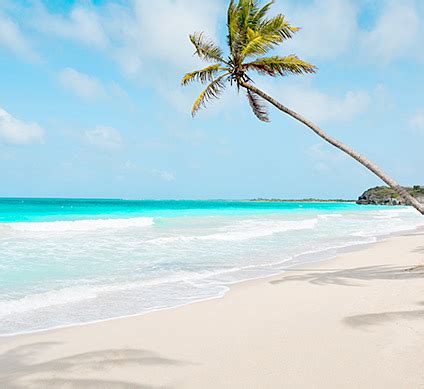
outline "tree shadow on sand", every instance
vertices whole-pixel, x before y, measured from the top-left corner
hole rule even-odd
[[[344,323],[352,327],[364,327],[383,324],[389,322],[395,322],[401,320],[420,320],[424,319],[424,309],[419,310],[399,311],[384,312],[358,315],[349,316],[344,319]],[[423,306],[424,302],[417,304]]]
[[[131,349],[112,349],[76,354],[67,357],[59,358],[40,363],[33,363],[37,354],[48,348],[60,344],[56,342],[39,342],[14,348],[0,355],[0,388],[25,388],[29,387],[44,388],[119,388],[153,389],[160,387],[138,384],[132,382],[98,379],[69,378],[68,375],[80,371],[91,373],[100,373],[115,367],[176,366],[186,365],[189,363],[173,359],[163,357],[151,351]]]
[[[279,279],[271,281],[271,284],[276,285],[291,281],[308,282],[312,284],[324,286],[329,285],[356,286],[365,286],[363,281],[382,280],[391,280],[395,281],[399,280],[424,279],[424,265],[416,265],[414,266],[373,266],[361,267],[350,269],[314,269],[292,270],[297,273],[293,275],[288,275]],[[390,322],[395,322],[401,320],[420,320],[424,319],[424,309],[418,309],[416,310],[378,312],[349,316],[344,318],[343,321],[347,326],[358,328],[370,326],[381,325]],[[423,302],[418,305],[424,306]]]
[[[270,281],[271,284],[275,285],[293,281],[302,281],[317,285],[321,285],[364,286],[356,281],[385,280],[403,280],[424,278],[424,266],[409,266],[411,267],[383,265],[385,266],[369,266],[350,269],[293,269],[297,274],[284,276],[276,280]]]
[[[424,246],[420,246],[415,249],[411,251],[413,252],[418,253],[424,253]]]

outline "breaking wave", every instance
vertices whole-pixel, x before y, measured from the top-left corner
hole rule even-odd
[[[148,217],[141,217],[139,218],[117,219],[96,219],[84,220],[66,221],[44,222],[24,222],[10,223],[9,225],[13,230],[31,232],[57,232],[80,231],[91,231],[103,229],[121,229],[133,227],[147,227],[154,224],[154,218]]]
[[[165,237],[153,239],[145,243],[158,244],[176,242],[205,241],[240,241],[263,237],[269,236],[274,234],[298,230],[312,229],[316,227],[318,222],[317,218],[302,220],[297,221],[263,220],[246,220],[228,227],[224,231],[208,235]]]

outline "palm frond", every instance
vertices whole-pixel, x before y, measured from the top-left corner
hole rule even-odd
[[[268,114],[267,106],[266,106],[264,101],[256,94],[253,92],[249,90],[247,90],[247,97],[252,110],[256,117],[260,120],[264,122],[270,122]]]
[[[280,43],[280,39],[278,35],[270,36],[272,35],[265,35],[260,32],[248,28],[247,33],[247,37],[246,42],[241,52],[241,57],[244,58],[253,55],[263,55]]]
[[[247,28],[249,23],[252,10],[252,7],[255,7],[254,0],[239,0],[238,7],[239,28],[240,27],[244,29],[246,29]]]
[[[294,34],[300,29],[293,26],[286,20],[284,15],[280,14],[270,19],[264,20],[258,27],[258,31],[267,36],[274,36],[276,35],[280,37],[280,43],[284,40],[292,38]]]
[[[251,16],[251,26],[256,26],[263,23],[263,21],[266,15],[270,8],[274,3],[274,0],[272,0],[260,8],[256,7],[255,11]]]
[[[228,30],[227,41],[230,52],[233,53],[233,48],[234,50],[233,44],[234,44],[237,32],[237,7],[235,4],[234,0],[231,0],[228,8],[227,17],[227,26]]]
[[[190,40],[196,49],[196,53],[202,60],[209,61],[220,62],[227,63],[223,58],[223,53],[221,49],[210,40],[205,39],[203,32],[199,33],[195,33],[190,35]]]
[[[270,19],[266,19],[266,15],[273,3],[273,0],[260,7],[259,2],[255,0],[239,0],[238,4],[230,3],[229,14],[229,19],[231,22],[231,52],[236,66],[240,65],[245,57],[257,55],[263,55],[287,39],[291,38],[295,32],[299,30],[298,28],[293,26],[280,14]]]
[[[235,33],[233,37],[233,42],[232,59],[236,67],[241,64],[242,58],[241,52],[246,45],[247,39],[247,34],[251,20],[251,13],[254,12],[257,7],[257,2],[253,0],[239,0],[237,5],[235,8],[234,17]]]
[[[206,67],[202,69],[193,71],[185,74],[181,82],[183,86],[187,85],[191,82],[197,81],[203,84],[207,82],[211,82],[218,73],[223,70],[229,70],[226,68],[222,68],[219,64],[215,64]]]
[[[193,118],[202,107],[206,107],[206,104],[212,100],[219,98],[219,97],[225,88],[225,84],[223,81],[224,78],[228,76],[229,73],[225,73],[216,79],[211,82],[199,95],[195,101],[192,107],[192,111],[191,111]]]
[[[243,70],[254,70],[262,74],[271,76],[275,76],[279,75],[284,76],[290,74],[298,74],[313,73],[317,70],[315,66],[307,62],[300,59],[294,55],[290,55],[284,57],[276,56],[261,58],[249,63],[243,64]]]

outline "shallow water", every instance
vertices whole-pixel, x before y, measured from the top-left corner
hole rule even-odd
[[[223,295],[231,283],[278,273],[288,266],[315,258],[324,252],[329,256],[335,249],[375,241],[380,236],[424,225],[423,218],[412,209],[403,207],[360,206],[348,203],[263,203],[228,201],[136,201],[112,200],[0,199],[0,334],[18,333],[141,313]]]

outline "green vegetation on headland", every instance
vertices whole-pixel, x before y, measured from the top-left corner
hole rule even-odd
[[[379,186],[367,190],[357,199],[357,204],[369,205],[367,204],[384,205],[405,205],[406,203],[403,197],[402,197],[396,192],[392,189],[388,187],[384,186]],[[420,202],[424,204],[424,186],[416,185],[412,187],[406,187],[404,188],[406,191]]]

